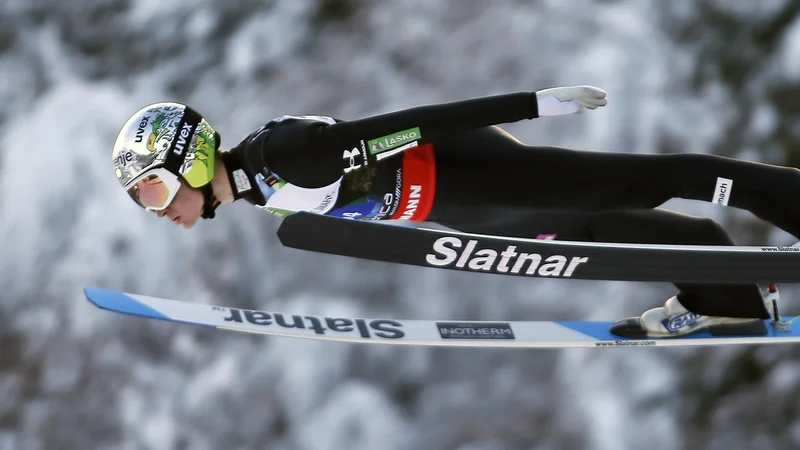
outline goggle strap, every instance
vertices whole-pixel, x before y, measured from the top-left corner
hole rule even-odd
[[[165,168],[174,174],[178,174],[191,144],[191,140],[202,118],[194,109],[187,107],[179,123],[167,153],[164,164]]]

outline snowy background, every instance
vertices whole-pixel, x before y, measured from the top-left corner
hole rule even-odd
[[[229,0],[2,0],[0,10],[0,449],[265,449],[292,450],[455,449],[459,450],[564,449],[783,449],[800,447],[800,350],[792,345],[709,349],[493,350],[359,346],[240,335],[119,316],[96,309],[84,300],[81,288],[92,285],[206,303],[327,315],[412,318],[614,320],[662,303],[674,290],[669,284],[524,279],[398,266],[284,249],[274,236],[280,219],[243,203],[223,207],[218,218],[186,231],[135,207],[114,180],[110,155],[116,133],[128,115],[146,103],[168,99],[191,103],[220,130],[226,149],[266,120],[284,114],[330,114],[346,120],[423,104],[571,84],[593,84],[609,91],[609,106],[585,115],[526,121],[502,126],[526,142],[606,151],[655,152],[708,152],[800,167],[800,25],[800,3],[791,0],[541,1],[509,0]],[[720,220],[740,244],[792,244],[797,240],[753,218],[749,213],[697,202],[671,201],[664,207]],[[784,285],[784,302],[796,307],[797,291]]]

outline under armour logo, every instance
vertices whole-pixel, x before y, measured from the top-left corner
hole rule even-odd
[[[361,167],[361,163],[356,164],[356,158],[362,156],[358,148],[354,148],[351,150],[345,150],[343,153],[342,158],[349,162],[349,167],[344,168],[344,174],[348,173],[353,170],[359,169]]]

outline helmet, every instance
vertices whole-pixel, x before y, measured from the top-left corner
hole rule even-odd
[[[221,142],[220,136],[201,115],[189,106],[173,102],[160,102],[143,107],[128,119],[118,134],[112,154],[116,178],[134,200],[145,209],[158,211],[167,208],[174,198],[183,181],[189,186],[203,191],[206,199],[203,218],[213,217],[213,211],[218,203],[214,197],[210,183],[214,175],[215,153]]]

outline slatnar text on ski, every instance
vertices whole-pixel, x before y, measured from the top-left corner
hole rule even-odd
[[[478,241],[470,239],[465,245],[459,237],[448,236],[437,239],[433,245],[434,254],[426,254],[426,262],[432,266],[445,267],[453,265],[457,268],[465,268],[475,271],[483,271],[504,274],[518,274],[523,273],[530,276],[555,277],[571,277],[579,266],[589,261],[588,257],[568,257],[558,254],[545,257],[538,253],[525,253],[516,251],[517,247],[509,244],[502,252],[489,248],[478,248]]]

